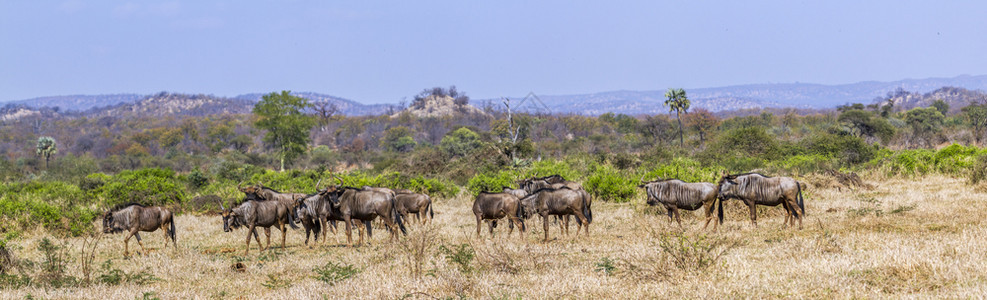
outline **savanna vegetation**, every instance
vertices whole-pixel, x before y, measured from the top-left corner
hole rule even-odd
[[[965,276],[960,261],[986,261],[975,250],[978,242],[960,242],[958,235],[979,236],[986,232],[966,226],[976,223],[976,193],[953,197],[987,180],[987,148],[981,148],[987,116],[987,103],[976,102],[957,108],[942,100],[925,107],[895,107],[893,101],[846,105],[830,111],[771,110],[719,113],[690,108],[686,91],[675,89],[667,93],[670,115],[554,115],[520,112],[485,106],[483,112],[424,118],[405,113],[371,116],[340,116],[328,105],[281,93],[267,94],[251,113],[186,116],[162,114],[154,117],[31,117],[3,122],[0,134],[0,289],[17,291],[17,295],[44,292],[53,297],[73,297],[64,290],[47,289],[70,287],[134,297],[116,286],[135,286],[145,298],[156,296],[150,288],[177,297],[200,294],[221,298],[289,290],[296,296],[375,297],[428,296],[496,297],[675,296],[685,297],[790,296],[826,297],[852,295],[865,297],[915,294],[971,296],[985,288],[982,270]],[[289,249],[266,251],[258,257],[239,257],[226,250],[243,237],[222,234],[217,202],[238,199],[237,183],[260,183],[284,191],[313,192],[316,181],[340,175],[348,185],[402,188],[429,193],[436,204],[437,218],[432,226],[416,228],[397,244],[377,243],[364,250],[335,249],[307,250],[289,235]],[[811,184],[806,197],[810,220],[803,232],[749,228],[739,221],[714,234],[673,227],[644,204],[639,182],[657,177],[716,183],[721,174],[754,171],[803,179]],[[516,186],[517,179],[553,174],[581,183],[601,203],[596,233],[584,239],[564,237],[555,245],[521,244],[514,239],[470,240],[469,202],[476,193]],[[117,242],[99,242],[98,218],[107,207],[128,202],[167,206],[178,213],[180,251],[118,262]],[[884,235],[908,244],[919,253],[948,257],[942,265],[929,257],[901,263],[890,258],[840,269],[865,257],[884,257],[894,251],[869,240]],[[801,288],[757,288],[729,282],[724,290],[665,290],[659,282],[672,282],[682,286],[708,286],[710,281],[746,280],[762,286],[793,280],[808,271]],[[179,293],[185,271],[206,267],[199,279],[220,278],[225,287],[202,287],[191,294]],[[771,261],[765,249],[784,257],[770,277],[735,270],[760,259]],[[859,173],[876,188],[843,189],[826,175]],[[414,97],[418,100],[434,96],[454,96],[457,105],[468,105],[469,97],[453,88],[431,88]],[[943,242],[957,244],[954,250],[927,247],[922,240],[928,232],[941,232]],[[250,286],[231,279],[230,262],[247,264]],[[573,291],[550,275],[567,272],[585,277]],[[358,283],[387,278],[389,290],[369,290]],[[744,212],[737,203],[726,219],[742,220]],[[908,190],[913,184],[931,182],[942,186]],[[804,267],[794,256],[822,259]],[[598,286],[628,287],[614,295]],[[973,214],[950,221],[954,209]],[[326,291],[342,286],[350,290],[335,295]],[[856,278],[849,286],[835,277]],[[174,267],[160,267],[177,259],[183,261]],[[145,240],[161,243],[157,233]],[[922,216],[930,222],[907,223]],[[943,201],[924,202],[930,196]]]

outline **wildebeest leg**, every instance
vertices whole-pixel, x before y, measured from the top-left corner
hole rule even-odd
[[[544,222],[543,226],[544,232],[544,242],[547,242],[549,237],[549,219],[548,215],[544,215],[543,218]]]
[[[264,227],[264,235],[267,235],[267,247],[263,247],[265,248],[260,250],[263,251],[271,248],[271,227]]]
[[[750,214],[752,225],[756,228],[757,228],[756,215],[756,204],[752,201],[746,201],[746,203],[749,207]]]
[[[582,228],[585,228],[585,233],[588,237],[589,233],[589,224],[588,217],[580,210],[576,210],[575,212],[575,216],[581,224],[580,224]],[[580,234],[579,233],[579,228],[577,228],[577,232],[576,235]],[[568,215],[567,218],[565,219],[568,219]]]
[[[351,245],[352,247],[352,237],[351,239],[352,227],[351,220],[350,216],[344,214],[343,219],[344,224],[345,222],[345,227],[347,238],[347,244]]]
[[[364,221],[364,226],[366,230],[367,234],[367,245],[371,244],[372,240],[372,220],[370,221]],[[392,229],[392,234],[396,233],[395,232],[394,233]],[[362,238],[361,241],[362,243]]]
[[[494,229],[496,225],[496,220],[491,220],[493,221],[488,222],[489,234],[490,232],[491,238],[495,238]]]
[[[789,206],[791,207],[791,211],[793,215],[792,218],[792,226],[796,225],[794,223],[797,218],[799,225],[798,227],[801,231],[802,227],[802,218],[804,215],[804,213],[798,205],[797,203],[797,199],[791,199],[793,200],[789,201]]]
[[[137,229],[135,228],[128,233],[124,240],[125,248],[124,256],[129,256],[129,240],[131,237],[136,235],[138,236],[138,241],[140,240],[139,235],[137,235]]]
[[[249,252],[249,247],[251,235],[252,233],[257,242],[260,248],[262,245],[257,234],[255,230],[255,225],[251,224],[248,229],[246,233],[247,233],[246,238],[246,246],[245,250],[244,255],[247,255]]]
[[[675,218],[677,222],[680,227],[683,227],[681,220],[680,215],[679,209],[676,207],[672,210],[675,216]]]
[[[280,223],[279,226],[279,228],[282,234],[282,245],[281,250],[286,249],[286,240],[287,228],[285,225],[285,223]]]
[[[704,232],[706,230],[708,226],[711,221],[714,223],[714,230],[715,232],[718,228],[718,224],[719,223],[714,220],[713,212],[715,205],[715,200],[711,202],[704,203],[705,219],[706,219],[703,228]]]
[[[482,223],[482,218],[480,214],[475,214],[476,221],[477,223],[476,230],[477,238],[481,237],[480,236]]]

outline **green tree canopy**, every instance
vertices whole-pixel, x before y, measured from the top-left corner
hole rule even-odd
[[[888,141],[895,134],[895,128],[885,119],[878,117],[874,112],[858,109],[843,110],[838,117],[838,121],[844,123],[850,128],[851,134],[858,137],[875,137],[879,138],[884,142]]]
[[[476,149],[482,146],[479,134],[465,127],[460,128],[451,132],[442,138],[440,145],[441,149],[455,156],[463,156]]]
[[[316,125],[313,117],[302,113],[310,105],[307,99],[291,95],[289,91],[284,91],[280,93],[273,92],[263,96],[262,100],[254,106],[253,113],[258,116],[254,125],[267,131],[263,141],[268,145],[279,150],[280,162],[280,168],[283,172],[286,161],[290,162],[305,151],[310,140],[309,132]]]
[[[45,158],[45,167],[47,170],[49,161],[51,156],[57,153],[57,146],[55,140],[51,137],[43,136],[38,138],[37,145],[37,154]]]
[[[678,120],[680,140],[680,145],[684,145],[683,128],[681,118],[681,114],[686,113],[690,107],[690,102],[684,89],[680,88],[676,89],[670,87],[665,94],[666,100],[663,105],[669,106],[670,112],[675,112]]]
[[[973,129],[976,142],[980,143],[984,133],[984,129],[987,128],[987,104],[981,103],[975,103],[961,109],[965,120]]]
[[[926,108],[915,108],[907,112],[906,115],[905,122],[912,127],[915,137],[921,138],[925,140],[927,144],[931,144],[931,137],[937,133],[942,129],[942,124],[944,120],[944,116],[934,107],[930,107]]]

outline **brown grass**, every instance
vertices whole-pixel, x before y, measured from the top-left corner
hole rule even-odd
[[[594,204],[596,218],[589,236],[559,236],[557,224],[551,227],[552,242],[541,243],[540,226],[530,226],[525,243],[507,234],[507,226],[498,226],[496,238],[476,239],[470,199],[463,197],[436,202],[436,219],[430,226],[409,225],[409,236],[390,243],[385,229],[378,229],[371,244],[360,247],[342,247],[343,235],[330,236],[329,246],[310,249],[302,245],[302,231],[289,232],[288,248],[258,252],[254,242],[250,256],[241,258],[245,232],[223,233],[219,217],[211,215],[182,215],[177,218],[179,249],[159,249],[165,243],[161,233],[144,233],[144,244],[155,249],[145,256],[122,259],[121,235],[105,235],[96,250],[95,265],[111,259],[114,267],[131,273],[147,269],[160,280],[144,285],[130,284],[53,289],[35,286],[0,291],[0,298],[42,297],[47,298],[138,298],[148,291],[161,298],[365,298],[534,298],[881,298],[918,297],[977,298],[987,294],[987,230],[983,225],[986,195],[966,184],[966,180],[937,176],[912,179],[880,179],[871,191],[810,187],[806,192],[807,216],[804,230],[783,229],[781,207],[767,208],[759,212],[759,228],[751,228],[745,207],[736,201],[727,202],[727,220],[718,232],[701,232],[701,212],[683,213],[684,229],[676,226],[637,199],[634,204]],[[331,285],[316,279],[313,269],[331,263],[356,267],[360,271]],[[35,248],[45,233],[39,230],[14,243],[16,258],[38,262],[42,256]],[[439,248],[458,249],[463,243],[476,254],[465,271]],[[84,238],[67,239],[71,257],[80,257]],[[80,261],[72,260],[66,272],[81,278]],[[245,266],[242,273],[231,268],[239,261]],[[275,230],[273,241],[281,239]],[[538,224],[537,216],[528,224]]]

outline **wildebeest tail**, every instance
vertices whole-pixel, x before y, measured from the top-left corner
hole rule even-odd
[[[173,241],[173,242],[177,247],[176,230],[175,219],[173,215],[172,216],[170,224],[170,236]]]
[[[585,192],[584,193],[584,199],[583,212],[587,219],[587,223],[592,223],[592,219],[593,219],[592,215],[591,204],[591,197],[592,197],[589,193]]]
[[[521,224],[521,228],[519,229],[523,232],[526,231],[526,227],[524,223],[523,212],[523,205],[518,204],[515,215],[520,222]],[[513,226],[513,222],[509,222],[510,225]]]
[[[428,202],[428,206],[429,220],[432,220],[434,217],[434,213],[432,207],[432,202],[429,196],[426,195],[427,199],[429,200]]]
[[[391,201],[391,212],[395,219],[401,231],[404,235],[407,235],[407,231],[405,226],[403,223],[402,217],[400,213],[398,213],[397,208],[397,203],[396,201],[392,196]]]
[[[296,210],[294,209],[291,210],[293,211],[288,212],[288,225],[293,229],[298,229],[300,228],[296,225],[295,224],[295,214]]]
[[[724,200],[724,199],[717,197],[720,199],[717,199],[719,203],[718,202],[717,214],[719,222],[721,225],[723,223],[724,215],[722,204]]]
[[[798,199],[798,204],[800,208],[801,212],[802,217],[803,216],[805,215],[804,202],[802,193],[801,188],[801,183],[796,181],[798,194],[797,195]]]

